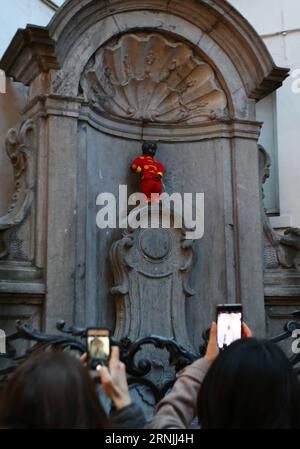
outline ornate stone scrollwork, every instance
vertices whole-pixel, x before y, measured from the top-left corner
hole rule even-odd
[[[123,237],[112,245],[110,253],[110,258],[115,285],[110,291],[116,297],[117,321],[115,333],[116,338],[128,337],[133,340],[143,337],[147,334],[157,334],[175,338],[178,343],[192,350],[192,346],[188,336],[185,310],[187,297],[192,296],[194,292],[189,285],[188,278],[193,262],[193,241],[186,240],[184,229],[144,228],[132,229],[125,230]],[[148,214],[148,206],[144,212]],[[159,214],[159,209],[153,213]]]
[[[13,166],[14,176],[14,191],[8,211],[6,215],[0,217],[0,260],[8,255],[9,251],[9,239],[12,231],[23,222],[31,206],[34,192],[35,176],[35,165],[33,159],[35,123],[31,120],[25,120],[18,129],[10,129],[7,135],[5,144],[7,153]]]
[[[270,175],[271,160],[266,150],[259,144],[260,173],[262,186],[262,209],[263,225],[265,245],[264,246],[264,253],[265,269],[279,269],[277,268],[294,269],[300,272],[300,229],[294,228],[289,228],[285,230],[284,234],[281,234],[275,231],[272,227],[263,204],[264,194],[263,186]]]
[[[124,118],[149,122],[193,124],[225,116],[227,102],[226,95],[220,87],[213,70],[207,63],[200,59],[186,43],[178,42],[171,38],[157,33],[128,33],[101,48],[89,61],[81,78],[81,87],[86,98],[94,108],[100,111]]]

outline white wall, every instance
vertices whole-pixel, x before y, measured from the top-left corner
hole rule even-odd
[[[281,227],[292,226],[300,228],[300,93],[293,92],[292,85],[295,79],[290,76],[285,82],[282,88],[277,91],[277,128],[278,150],[279,180],[280,217],[272,218],[273,226]],[[230,3],[242,13],[263,38],[277,65],[290,68],[292,72],[296,69],[300,69],[300,0],[230,0]]]
[[[28,24],[35,24],[37,25],[46,26],[54,13],[54,10],[40,0],[0,0],[1,4],[0,6],[1,10],[0,15],[0,58],[8,46],[11,40],[18,28],[24,28]],[[62,3],[62,0],[59,2]]]

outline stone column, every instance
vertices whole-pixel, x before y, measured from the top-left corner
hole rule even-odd
[[[77,154],[77,121],[81,102],[76,98],[71,98],[55,96],[45,96],[32,102],[30,108],[26,113],[39,123],[38,145],[39,151],[39,165],[37,195],[38,208],[37,213],[37,259],[43,268],[46,281],[45,328],[46,332],[54,332],[56,323],[60,318],[72,323],[74,318],[74,276],[76,260],[76,184],[77,166],[76,162]]]
[[[255,335],[263,337],[265,333],[265,321],[264,300],[263,277],[263,259],[262,222],[260,203],[260,192],[258,158],[258,149],[256,140],[235,138],[232,143],[232,156],[233,188],[234,207],[233,211],[235,223],[236,265],[236,286],[237,296],[243,304],[245,319]],[[251,176],[247,175],[251,172]]]

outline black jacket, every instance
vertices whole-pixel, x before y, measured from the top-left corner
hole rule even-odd
[[[146,419],[143,411],[137,404],[133,403],[125,407],[119,411],[112,409],[110,416],[111,428],[116,429],[143,429],[146,425]]]

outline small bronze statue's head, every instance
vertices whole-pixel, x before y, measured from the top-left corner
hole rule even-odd
[[[144,142],[142,146],[142,148],[143,154],[148,155],[152,157],[154,157],[156,153],[157,149],[157,144],[154,142]]]

